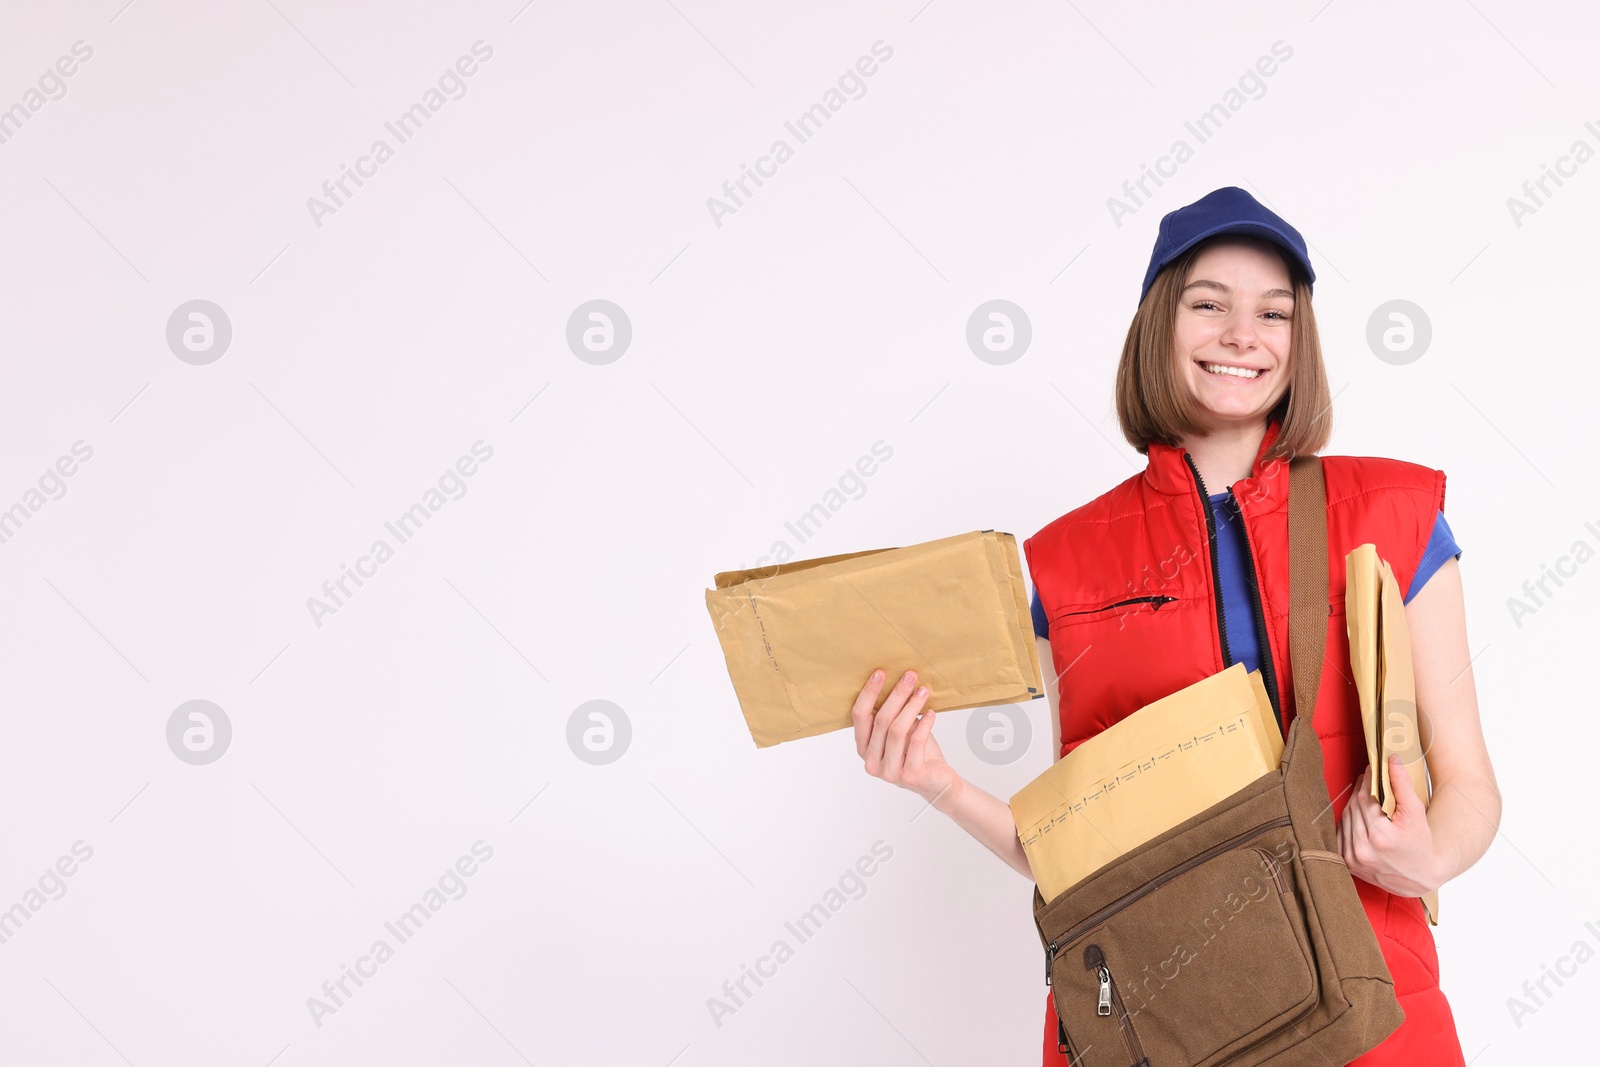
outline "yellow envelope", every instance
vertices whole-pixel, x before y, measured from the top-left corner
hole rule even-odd
[[[1346,609],[1351,665],[1359,698],[1370,766],[1379,771],[1372,776],[1371,793],[1386,814],[1392,814],[1396,803],[1387,762],[1394,753],[1401,755],[1416,793],[1427,804],[1432,797],[1417,709],[1413,665],[1403,597],[1390,565],[1378,557],[1375,545],[1368,543],[1351,550],[1346,557]],[[1437,926],[1438,904],[1436,890],[1421,898],[1430,923]]]
[[[1011,798],[1010,806],[1040,894],[1048,902],[1119,856],[1237,792],[1279,766],[1284,741],[1258,670],[1247,672],[1244,663],[1239,663],[1148,705],[1083,742]]]
[[[704,596],[737,698],[758,748],[851,727],[851,707],[873,668],[885,669],[885,691],[909,668],[931,689],[926,709],[934,712],[1042,699],[1045,693],[1016,540],[1010,533],[984,529],[900,548],[869,550],[719,574]]]

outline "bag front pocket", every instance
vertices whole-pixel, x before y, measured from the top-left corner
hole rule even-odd
[[[1279,821],[1229,840],[1150,880],[1139,889],[1081,921],[1046,948],[1058,1016],[1082,1067],[1205,1067],[1242,1052],[1313,1010],[1319,999],[1319,982],[1304,916],[1296,892],[1294,866],[1281,860],[1293,846],[1292,832]]]

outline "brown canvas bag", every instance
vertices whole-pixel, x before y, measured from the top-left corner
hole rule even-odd
[[[1057,1039],[1074,1067],[1337,1067],[1380,1044],[1404,1020],[1389,971],[1339,849],[1319,740],[1311,725],[1329,623],[1326,498],[1320,457],[1312,455],[1290,463],[1291,654],[1297,705],[1278,769],[1101,868],[1047,904],[1035,888],[1033,906],[1060,1028]]]

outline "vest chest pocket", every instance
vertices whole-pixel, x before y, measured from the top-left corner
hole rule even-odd
[[[1203,645],[1197,639],[1197,612],[1206,609],[1204,602],[1171,595],[1116,597],[1112,595],[1099,604],[1074,603],[1058,604],[1049,622],[1050,650],[1057,679],[1063,744],[1091,736],[1119,718],[1118,709],[1134,709],[1171,693],[1211,671],[1208,632]]]

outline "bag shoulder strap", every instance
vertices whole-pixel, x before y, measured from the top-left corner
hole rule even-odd
[[[1310,724],[1323,671],[1330,604],[1326,493],[1321,457],[1313,454],[1294,458],[1289,464],[1290,488],[1288,506],[1290,589],[1290,653],[1295,692],[1295,719],[1303,717]]]

